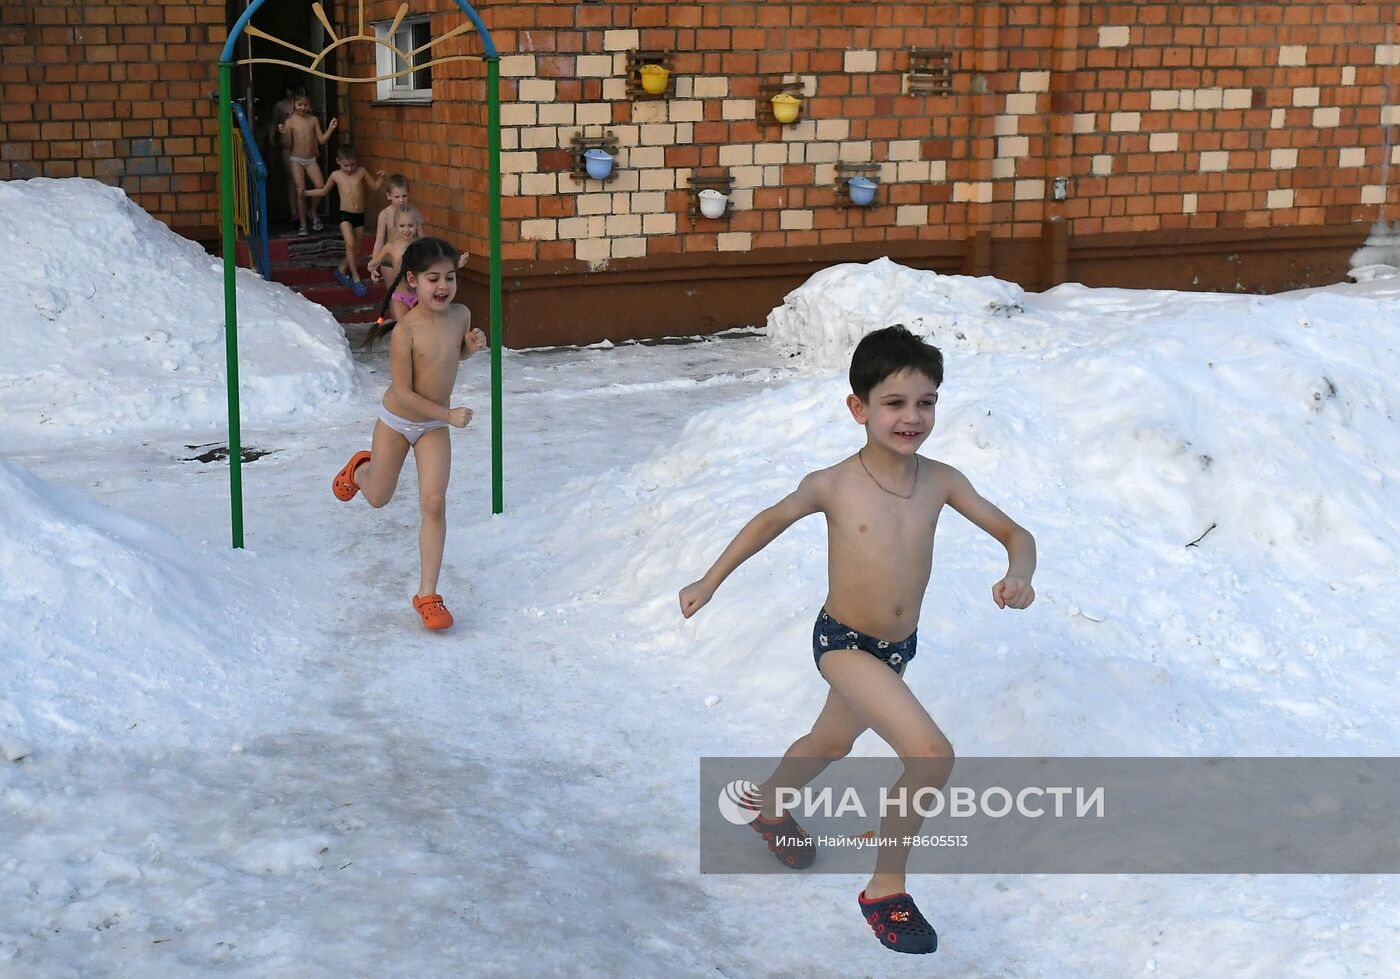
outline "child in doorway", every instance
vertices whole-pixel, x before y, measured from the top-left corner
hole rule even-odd
[[[306,94],[296,75],[288,73],[283,78],[283,98],[274,104],[268,126],[266,142],[268,146],[268,160],[272,160],[274,144],[276,156],[280,161],[287,188],[288,214],[295,218],[298,212],[296,184],[293,177],[289,151],[289,136],[283,132],[283,125],[294,112],[295,99]]]
[[[441,239],[428,238],[415,241],[404,253],[392,290],[404,283],[417,299],[393,331],[390,356],[391,378],[373,433],[371,450],[356,452],[332,481],[333,494],[341,501],[349,501],[359,492],[373,508],[383,507],[392,498],[406,456],[412,448],[418,473],[420,513],[420,583],[412,603],[428,630],[447,629],[454,621],[437,590],[445,539],[445,495],[450,473],[451,451],[447,427],[465,428],[472,416],[470,408],[449,406],[460,363],[488,345],[482,331],[472,328],[469,309],[455,304],[458,252]]]
[[[815,845],[794,819],[777,808],[777,788],[801,788],[835,760],[848,754],[859,734],[871,728],[895,750],[905,767],[891,794],[942,786],[952,768],[952,745],[904,682],[904,673],[915,654],[919,613],[930,574],[935,527],[943,505],[948,505],[1000,542],[1008,554],[1008,571],[990,590],[999,608],[1025,609],[1034,599],[1035,544],[1031,535],[977,493],[967,478],[953,467],[916,454],[930,433],[943,372],[942,353],[899,325],[864,336],[853,354],[847,405],[853,419],[865,429],[866,443],[856,454],[805,477],[793,492],[749,521],[700,580],[686,586],[679,594],[681,612],[687,619],[704,606],[731,572],[801,518],[821,511],[828,527],[829,592],[814,626],[812,656],[831,690],[810,732],[793,743],[770,779],[759,788],[759,814],[752,824],[784,864],[805,868],[815,857]],[[937,935],[904,889],[908,847],[880,846],[874,873],[857,899],[862,913],[884,946],[901,952],[926,953],[937,949]],[[903,817],[886,815],[880,828],[881,839],[900,839],[917,832],[921,819],[916,813]]]
[[[306,197],[324,197],[334,186],[339,192],[338,224],[345,246],[345,257],[334,273],[335,278],[343,285],[351,288],[356,296],[366,296],[367,288],[361,280],[358,271],[360,245],[364,234],[365,205],[367,197],[366,188],[377,190],[382,186],[386,171],[380,170],[373,176],[365,168],[358,165],[353,149],[348,145],[341,145],[336,151],[337,168],[324,184],[313,190],[304,191]]]
[[[308,178],[318,190],[325,182],[317,160],[319,151],[338,127],[338,119],[333,118],[323,131],[319,119],[311,114],[311,102],[304,93],[294,99],[294,113],[276,128],[284,136],[293,180],[297,195],[296,206],[299,225],[298,235],[308,235],[307,220],[306,185]],[[313,206],[312,219],[314,230],[320,231],[322,226],[319,214]]]
[[[395,208],[409,204],[409,184],[407,179],[402,173],[395,173],[388,178],[386,189],[388,205],[379,211],[376,224],[376,234],[372,254],[378,254],[387,242],[394,237],[394,214]]]

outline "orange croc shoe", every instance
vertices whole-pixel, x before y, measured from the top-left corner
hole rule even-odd
[[[367,451],[361,451],[354,454],[346,465],[334,477],[332,486],[335,497],[342,501],[350,501],[359,491],[359,487],[354,478],[354,474],[359,465],[370,460],[371,454]]]
[[[426,628],[430,630],[439,630],[446,629],[452,626],[454,621],[451,614],[445,607],[441,595],[436,594],[425,596],[414,596],[412,602],[413,606],[419,613]]]

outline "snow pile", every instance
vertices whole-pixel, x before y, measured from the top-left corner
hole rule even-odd
[[[841,264],[820,271],[786,297],[783,303],[769,314],[766,333],[781,353],[801,358],[802,363],[818,368],[845,368],[849,363],[850,355],[860,338],[870,331],[899,323],[921,336],[977,325],[988,319],[1014,317],[1023,310],[1025,294],[1019,286],[990,277],[950,276],[903,267],[884,257],[866,264]]]
[[[7,354],[0,362],[0,403],[12,428],[50,432],[61,429],[113,432],[161,426],[195,429],[223,426],[226,415],[225,356],[222,267],[219,261],[145,213],[119,190],[89,179],[0,181],[0,265],[7,270],[0,291],[5,311],[0,333]],[[250,425],[281,420],[345,401],[357,382],[344,334],[328,311],[242,268],[237,274],[242,416]]]
[[[85,495],[48,484],[21,467],[0,460],[0,621],[6,623],[0,639],[0,745],[24,745],[40,751],[55,744],[103,746],[155,742],[167,747],[192,745],[255,728],[285,710],[276,689],[292,648],[284,638],[277,643],[278,670],[270,660],[274,642],[258,623],[270,610],[287,606],[266,587],[249,583],[232,558],[204,557],[161,529],[107,509]]]
[[[1358,282],[1365,282],[1380,278],[1400,275],[1400,222],[1390,226],[1383,218],[1378,220],[1363,246],[1352,255],[1348,276]]]
[[[935,431],[923,452],[962,469],[979,489],[1038,534],[1041,602],[1027,617],[996,610],[988,591],[1006,567],[1001,549],[951,512],[945,516],[922,628],[964,693],[994,706],[991,726],[967,716],[979,749],[1158,753],[1320,751],[1344,743],[1374,746],[1400,734],[1380,695],[1357,705],[1356,690],[1392,674],[1391,643],[1376,626],[1400,613],[1389,586],[1400,560],[1400,457],[1394,420],[1400,413],[1400,352],[1391,327],[1400,311],[1400,291],[1375,284],[1269,298],[1064,287],[1024,299],[1025,313],[1012,319],[969,317],[931,329],[949,364]],[[793,489],[803,473],[847,458],[864,440],[843,404],[848,388],[839,373],[797,382],[692,418],[673,444],[638,466],[565,487],[572,511],[547,504],[533,530],[575,597],[603,594],[633,610],[632,629],[657,626],[655,648],[700,657],[722,693],[765,681],[779,703],[802,697],[790,684],[825,585],[821,519],[801,522],[738,572],[676,642],[675,589],[702,574],[745,520]],[[830,282],[841,295],[876,294],[890,278],[888,269],[847,270]],[[910,295],[928,295],[913,279],[933,273],[907,273]]]

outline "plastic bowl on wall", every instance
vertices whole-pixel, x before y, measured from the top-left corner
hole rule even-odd
[[[608,177],[613,167],[613,157],[603,149],[593,148],[584,153],[585,166],[589,176],[594,179],[604,179]]]
[[[651,95],[659,95],[664,93],[667,88],[670,71],[665,66],[654,64],[645,64],[639,69],[643,91]]]
[[[698,197],[700,211],[704,217],[713,219],[722,217],[727,209],[728,199],[727,195],[714,189],[706,189],[699,192]]]
[[[787,93],[779,93],[771,98],[772,111],[775,119],[780,123],[788,124],[796,121],[800,113],[802,104],[801,99]]]
[[[876,190],[878,185],[874,181],[862,176],[857,176],[849,179],[848,186],[851,202],[858,206],[868,206],[873,202]]]

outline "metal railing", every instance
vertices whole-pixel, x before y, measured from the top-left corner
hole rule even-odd
[[[235,167],[235,228],[244,234],[253,265],[265,279],[270,279],[270,255],[266,185],[268,174],[242,106],[233,102],[232,111],[238,125],[237,142],[242,144],[237,153],[244,163],[244,167]]]

